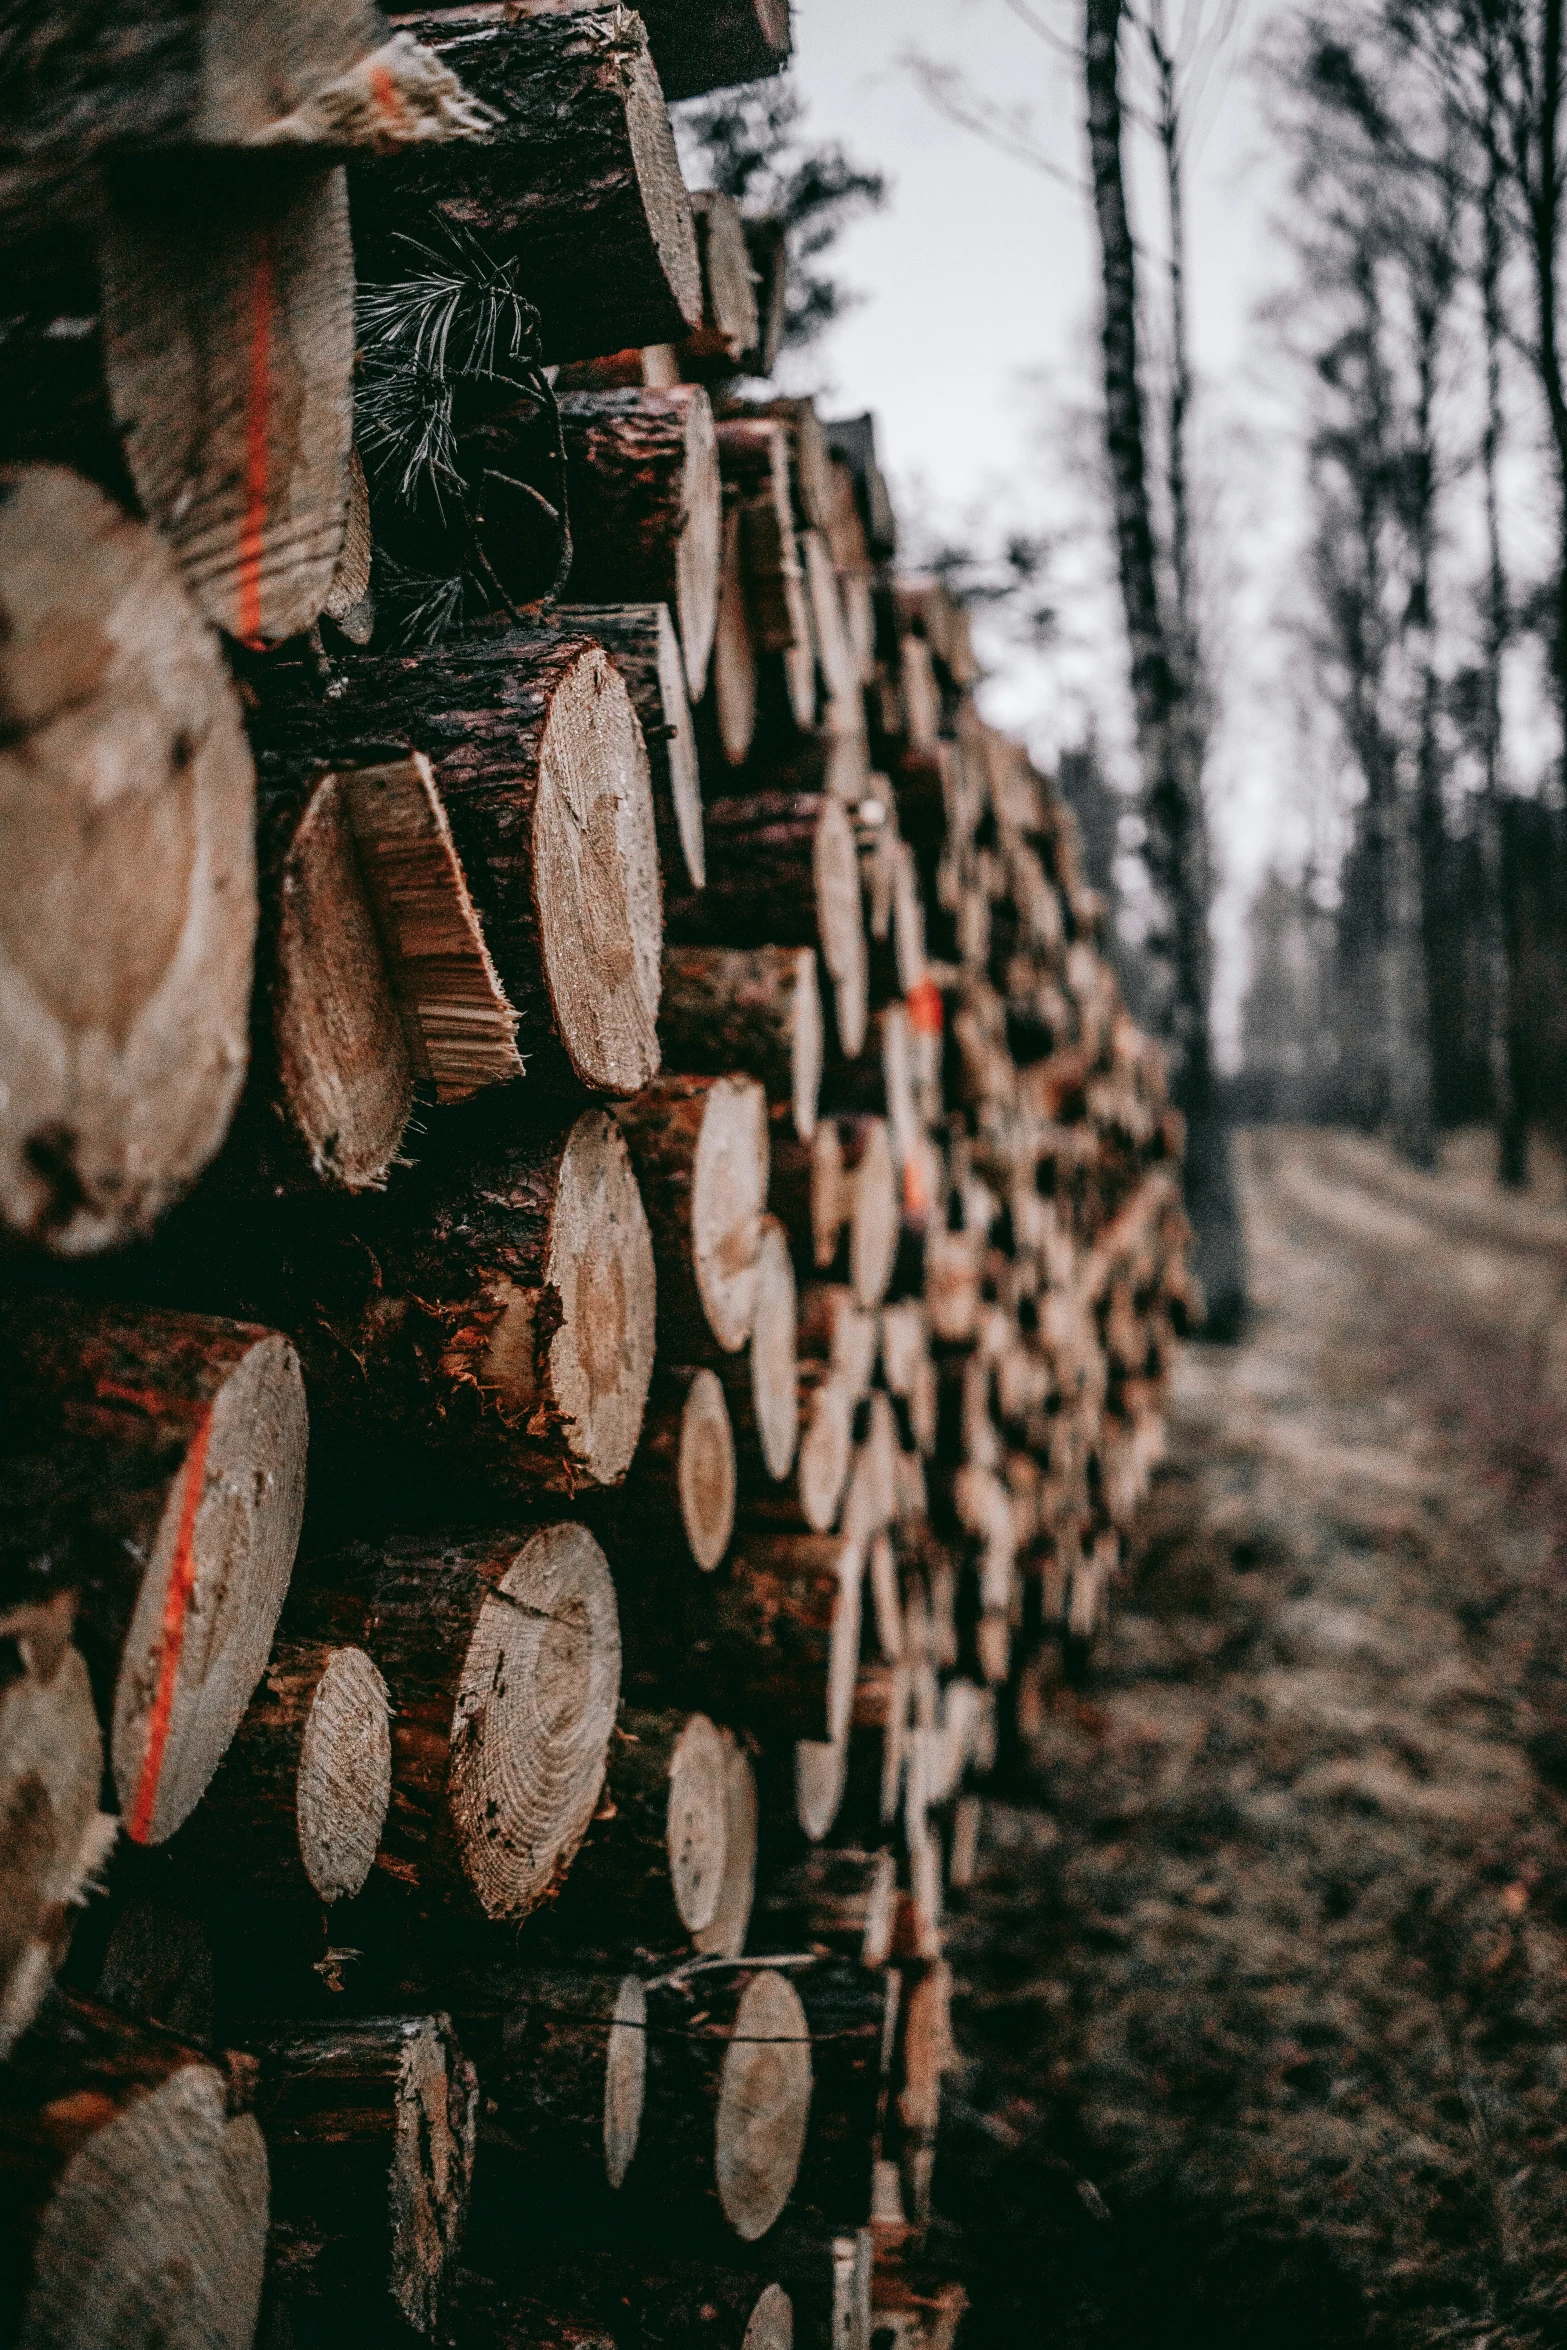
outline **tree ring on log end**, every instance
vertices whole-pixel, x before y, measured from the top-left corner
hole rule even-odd
[[[569,1864],[599,1801],[619,1696],[620,1640],[613,1587],[602,1550],[583,1526],[569,1523],[542,1529],[521,1548],[495,1591],[485,1597],[462,1670],[451,1736],[449,1802],[467,1875],[484,1910],[492,1917],[521,1918],[549,1892]]]
[[[721,1730],[725,1763],[725,1830],[723,1874],[717,1902],[710,1922],[693,1936],[697,1949],[705,1955],[737,1958],[744,1950],[754,1901],[757,1857],[758,1801],[755,1777],[749,1757],[733,1731]]]
[[[461,2056],[445,2017],[423,2017],[406,2038],[396,2091],[393,2156],[390,2175],[391,2293],[404,2317],[420,2332],[432,2332],[439,2314],[442,2289],[461,2234],[474,2158],[478,2091],[472,2067]]]
[[[17,2350],[173,2350],[250,2350],[258,2319],[268,2227],[269,2185],[265,2142],[252,2116],[227,2117],[224,2086],[214,2068],[190,2063],[123,2109],[70,2157],[43,2215],[36,2242],[33,2282],[22,2320]]]
[[[386,1685],[374,1663],[361,1649],[344,1648],[334,1651],[318,1681],[302,1733],[295,1799],[300,1857],[312,1885],[325,1903],[358,1894],[366,1883],[379,1845],[391,1794],[390,1701]]]
[[[0,1691],[0,2059],[31,2020],[51,1980],[58,1915],[79,1896],[103,1772],[102,1741],[87,1670],[79,1651],[68,1644],[50,1672],[23,1670]]]
[[[721,1733],[704,1714],[691,1715],[676,1742],[670,1766],[666,1835],[671,1885],[677,1910],[688,1932],[695,1935],[711,1923],[719,1902],[725,1870],[727,1831],[726,1753]]]
[[[616,2190],[623,2184],[638,2147],[645,2095],[647,2031],[647,1997],[641,1979],[628,1975],[620,1982],[609,2031],[605,2058],[603,2138],[606,2181]]]
[[[793,2302],[783,2286],[775,2282],[765,2286],[752,2311],[741,2343],[741,2350],[793,2350]]]
[[[597,1484],[612,1485],[623,1477],[637,1448],[653,1368],[655,1276],[651,1236],[626,1142],[611,1117],[592,1110],[576,1121],[561,1160],[545,1277],[560,1298],[562,1322],[549,1344],[550,1383],[558,1407],[571,1426],[569,1449]]]
[[[693,1557],[701,1571],[710,1572],[723,1560],[734,1528],[737,1476],[732,1426],[722,1384],[713,1370],[702,1368],[693,1375],[682,1409],[677,1460],[677,1482],[682,1520]]]
[[[787,1477],[794,1462],[799,1430],[798,1384],[796,1347],[797,1293],[787,1233],[776,1217],[764,1217],[757,1266],[757,1302],[750,1347],[752,1402],[766,1472],[776,1483]]]
[[[661,984],[662,912],[653,798],[645,743],[624,681],[601,646],[586,646],[554,694],[539,751],[539,779],[532,824],[533,888],[547,982],[557,1030],[578,1079],[594,1091],[626,1096],[643,1088],[658,1071],[657,1017]]]
[[[264,1669],[291,1573],[303,1514],[307,1429],[304,1387],[295,1348],[283,1336],[265,1332],[248,1347],[222,1384],[170,1490],[126,1637],[114,1696],[110,1749],[120,1806],[133,1841],[156,1844],[171,1835],[193,1811],[232,1740]]]
[[[791,1008],[791,1104],[796,1134],[803,1141],[810,1142],[816,1130],[824,1060],[824,1027],[815,950],[802,947],[796,956],[796,975]]]
[[[770,1971],[753,1976],[741,1996],[722,2066],[715,2130],[715,2171],[720,2204],[731,2227],[746,2242],[758,2240],[778,2219],[794,2186],[804,2145],[812,2085],[809,2026],[797,1992],[782,1974]]]
[[[0,1221],[63,1256],[91,1253],[145,1232],[217,1152],[245,1073],[255,920],[254,775],[238,702],[212,635],[192,605],[163,541],[74,474],[49,465],[0,470],[0,582],[7,628],[0,643],[0,872]]]
[[[770,1168],[766,1097],[762,1086],[744,1077],[719,1078],[710,1088],[695,1153],[691,1193],[692,1238],[697,1286],[712,1333],[725,1351],[738,1352],[750,1334],[755,1314],[758,1256]]]

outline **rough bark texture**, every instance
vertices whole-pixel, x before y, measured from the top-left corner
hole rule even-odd
[[[605,605],[566,605],[557,614],[562,625],[597,639],[605,646],[626,684],[647,744],[662,872],[700,890],[705,881],[701,780],[693,719],[684,676],[680,647],[667,603]]]
[[[635,1091],[655,1070],[660,930],[656,835],[646,751],[626,687],[605,651],[580,636],[508,628],[473,637],[454,650],[357,660],[335,680],[331,699],[303,669],[271,678],[255,731],[264,775],[274,788],[296,790],[316,767],[376,766],[396,741],[427,755],[500,984],[518,1015],[517,1042],[533,1078],[609,1091]]]
[[[726,2270],[706,2261],[674,2265],[672,2274],[649,2273],[647,2256],[591,2255],[566,2263],[557,2256],[529,2260],[526,2273],[502,2286],[468,2273],[460,2279],[456,2315],[463,2341],[480,2350],[625,2350],[641,2344],[701,2345],[703,2350],[793,2350],[793,2305],[783,2287],[746,2270]]]
[[[791,1951],[820,1945],[869,1969],[884,1966],[891,1954],[897,1901],[896,1857],[889,1846],[870,1850],[846,1846],[813,1849],[769,1874],[758,1921],[757,1945]]]
[[[560,1896],[543,1925],[553,1948],[670,1954],[691,1948],[695,1936],[713,1923],[725,1877],[728,1821],[725,1748],[721,1733],[705,1714],[625,1707],[610,1744],[603,1797]]]
[[[732,1354],[745,1344],[754,1320],[757,1258],[768,1177],[768,1133],[765,1094],[749,1077],[663,1077],[617,1110],[649,1211],[658,1271],[660,1327],[676,1360],[699,1361],[717,1350]]]
[[[708,1075],[741,1068],[762,1082],[770,1104],[788,1105],[796,1135],[805,1142],[814,1133],[823,1059],[822,1018],[815,951],[807,947],[722,948],[671,945],[665,949],[659,1020],[661,1049],[669,1068]]]
[[[286,1338],[242,1323],[37,1296],[8,1299],[0,1316],[0,1424],[4,1424],[4,1540],[0,1547],[0,1627],[27,1630],[39,1606],[65,1591],[77,1599],[77,1633],[110,1734],[110,1764],[127,1833],[136,1841],[162,1842],[195,1807],[245,1710],[265,1662],[293,1563],[304,1503],[306,1412],[299,1362]]]
[[[483,2137],[513,2158],[508,2166],[536,2196],[579,2198],[607,2221],[613,2220],[603,2197],[622,2187],[638,2150],[645,2087],[647,2002],[642,1982],[634,1974],[509,1963],[472,1985],[458,1984],[459,2011],[467,2042],[480,2066],[486,2101]]]
[[[836,2225],[856,2229],[871,2217],[872,2165],[877,2152],[899,2002],[900,1977],[893,1969],[870,1969],[852,1959],[829,1959],[800,1970],[794,1979],[811,2030],[813,2075],[810,2121],[799,2181],[801,2199]]]
[[[566,394],[560,402],[574,553],[568,584],[574,599],[588,604],[630,599],[668,605],[678,625],[690,695],[699,698],[705,685],[716,620],[722,541],[722,498],[711,406],[701,386],[683,385],[667,390],[634,389]]]
[[[355,172],[355,226],[372,274],[380,274],[388,238],[397,231],[426,236],[435,224],[479,237],[496,260],[515,262],[519,286],[540,313],[544,359],[562,361],[679,339],[701,320],[703,290],[692,219],[658,82],[636,17],[617,9],[577,6],[512,22],[503,8],[485,9],[454,23],[435,16],[404,21],[502,120],[483,146],[444,149]]]
[[[233,2078],[192,2048],[84,1998],[56,1992],[0,2074],[0,2126],[6,2191],[0,2202],[0,2325],[21,2350],[135,2350],[151,2341],[203,2343],[217,2350],[251,2350],[260,2301],[268,2224],[268,2164],[255,2118],[234,2110]]]
[[[422,1907],[454,1904],[492,1918],[521,1919],[550,1895],[571,1862],[600,1797],[619,1688],[620,1648],[615,1596],[601,1551],[583,1527],[568,1524],[546,1528],[524,1541],[496,1535],[459,1543],[412,1537],[352,1546],[308,1563],[291,1618],[304,1637],[361,1647],[381,1672],[392,1699],[392,1794],[376,1866],[408,1889]]]
[[[717,6],[694,5],[692,0],[651,0],[643,15],[664,95],[674,101],[776,74],[783,69],[791,52],[788,0],[720,0]]]
[[[0,931],[0,1216],[13,1232],[64,1255],[87,1254],[144,1231],[191,1183],[219,1146],[244,1074],[255,903],[253,776],[234,690],[160,540],[79,478],[52,467],[24,466],[0,472],[0,597],[7,623],[0,652],[0,863],[7,876]]]

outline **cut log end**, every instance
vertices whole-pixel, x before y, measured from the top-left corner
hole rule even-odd
[[[640,1978],[628,1975],[619,1984],[608,2036],[604,2075],[603,2149],[606,2179],[613,2190],[622,2187],[638,2148],[645,2096],[647,2033],[647,1995]]]
[[[722,1735],[705,1714],[690,1717],[676,1744],[670,1766],[667,1830],[671,1885],[682,1922],[693,1936],[709,1925],[716,1910],[723,1879],[726,1836],[726,1757]]]
[[[796,1486],[800,1510],[807,1526],[816,1532],[827,1532],[836,1522],[852,1464],[854,1398],[844,1380],[829,1373],[826,1378],[807,1378],[804,1382]]]
[[[406,2039],[396,2093],[393,2155],[390,2174],[391,2294],[405,2318],[420,2332],[430,2333],[438,2319],[445,2282],[462,2231],[475,2148],[477,2089],[472,2067],[461,2056],[445,2017],[424,2017]]]
[[[483,1606],[463,1665],[453,1727],[448,1797],[466,1872],[484,1910],[492,1917],[521,1918],[553,1888],[580,1842],[599,1799],[618,1700],[621,1648],[614,1592],[602,1551],[582,1526],[566,1524],[546,1528],[528,1540]]]
[[[103,1747],[86,1667],[75,1647],[68,1645],[56,1656],[24,1656],[0,1692],[0,2059],[6,2055],[37,2012],[64,1944],[68,1913],[84,1894],[85,1880],[105,1850],[97,1802],[103,1770]]]
[[[550,1380],[558,1406],[570,1427],[570,1452],[589,1482],[610,1486],[623,1477],[636,1450],[654,1361],[655,1287],[651,1236],[625,1142],[609,1117],[591,1111],[577,1121],[561,1163],[546,1275],[560,1300],[561,1326],[549,1345]]]
[[[802,1833],[815,1844],[829,1833],[840,1811],[846,1789],[848,1750],[845,1741],[798,1741],[794,1751],[794,1782],[796,1819]]]
[[[766,1474],[776,1482],[787,1477],[794,1462],[799,1432],[796,1345],[797,1293],[787,1233],[775,1217],[764,1217],[757,1263],[756,1309],[750,1348],[752,1413]]]
[[[869,1017],[868,966],[858,855],[853,825],[846,808],[835,798],[824,800],[815,830],[812,859],[820,944],[832,987],[836,1031],[841,1051],[853,1059],[865,1046]]]
[[[763,2289],[748,2320],[740,2350],[793,2350],[794,2316],[792,2300],[781,2284],[771,2283]]]
[[[846,1152],[851,1182],[849,1248],[850,1281],[858,1304],[867,1308],[880,1304],[891,1281],[899,1243],[901,1219],[901,1188],[886,1122],[875,1118],[858,1121]]]
[[[756,733],[758,680],[757,655],[747,610],[740,537],[742,516],[735,506],[724,517],[718,600],[710,668],[711,715],[723,759],[732,767],[744,766]]]
[[[705,1955],[734,1958],[744,1951],[754,1901],[757,1858],[758,1798],[755,1777],[748,1755],[732,1731],[720,1732],[724,1750],[725,1830],[723,1872],[713,1913],[706,1925],[692,1934],[695,1947]]]
[[[644,45],[630,53],[626,121],[638,190],[652,241],[671,296],[689,330],[699,326],[703,311],[703,283],[695,226],[658,74]]]
[[[681,1514],[692,1555],[702,1572],[714,1571],[727,1551],[734,1527],[736,1492],[736,1466],[733,1430],[721,1382],[713,1371],[703,1368],[692,1377],[682,1410],[677,1461],[677,1483]]]
[[[671,731],[666,744],[670,793],[683,862],[691,886],[703,888],[706,879],[701,784],[689,693],[680,640],[666,605],[658,608],[658,669],[662,703]]]
[[[705,688],[717,624],[723,544],[723,506],[715,424],[710,401],[700,392],[688,402],[686,420],[686,453],[682,521],[676,560],[677,607],[688,689],[692,699],[699,699]]]
[[[112,1709],[111,1762],[128,1833],[137,1842],[161,1843],[190,1815],[232,1739],[265,1665],[293,1563],[303,1511],[307,1428],[304,1388],[297,1356],[288,1340],[270,1332],[256,1336],[224,1378],[169,1493],[127,1635]]]
[[[815,1133],[824,1061],[824,1032],[816,954],[809,948],[797,952],[795,987],[792,1006],[792,1073],[791,1096],[795,1130],[802,1141],[809,1141]]]
[[[0,867],[7,879],[0,905],[0,1220],[59,1255],[85,1255],[142,1234],[193,1181],[220,1145],[245,1071],[255,914],[254,777],[237,700],[216,648],[155,532],[126,516],[89,483],[54,466],[20,466],[0,472],[0,596],[7,622],[0,648]]]
[[[325,1903],[358,1894],[365,1886],[378,1849],[391,1793],[391,1747],[388,1692],[379,1671],[364,1651],[345,1647],[332,1654],[315,1689],[301,1741],[296,1800],[300,1856],[311,1884]]]
[[[750,1334],[756,1311],[757,1264],[768,1177],[768,1133],[766,1097],[761,1086],[748,1078],[719,1078],[709,1090],[696,1152],[692,1183],[692,1236],[697,1287],[714,1336],[725,1351],[738,1352]]]
[[[576,661],[554,696],[539,756],[539,782],[533,822],[533,882],[546,974],[557,1027],[578,1079],[595,1091],[621,1095],[635,1093],[656,1074],[662,925],[655,821],[646,748],[626,687],[603,648],[592,646]]]
[[[812,2084],[809,2028],[798,1994],[783,1975],[771,1971],[754,1976],[741,1996],[722,2068],[716,2123],[716,2173],[720,2203],[727,2221],[743,2241],[753,2242],[766,2234],[779,2217],[795,2184],[804,2144]]]
[[[74,2154],[61,2175],[38,2228],[33,2281],[22,2320],[18,2350],[143,2350],[153,2342],[194,2350],[250,2350],[258,2318],[268,2229],[268,2163],[262,2134],[251,2116],[227,2117],[221,2076],[206,2064],[183,2064],[151,2092],[125,2105]]]

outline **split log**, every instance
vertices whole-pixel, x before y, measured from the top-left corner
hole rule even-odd
[[[0,2073],[0,2136],[4,2142],[7,2191],[0,2209],[0,2330],[22,2350],[135,2350],[150,2342],[203,2344],[213,2350],[250,2350],[259,2312],[268,2229],[268,2163],[262,2135],[252,2115],[235,2111],[231,2078],[191,2047],[83,1998],[56,1992]]]
[[[7,2056],[36,2013],[70,1938],[71,1925],[111,1847],[115,1826],[97,1810],[105,1757],[87,1670],[69,1635],[74,1606],[68,1594],[33,1611],[31,1632],[0,1639],[0,2060]]]
[[[390,1195],[363,1198],[335,1237],[310,1224],[289,1226],[278,1266],[256,1276],[298,1337],[320,1422],[337,1436],[381,1447],[410,1444],[526,1494],[575,1493],[620,1482],[634,1457],[654,1360],[654,1252],[625,1141],[611,1117],[592,1109],[569,1124],[532,1133],[508,1147],[456,1132]]]
[[[668,1953],[686,1949],[714,1920],[724,1883],[729,1819],[728,1757],[721,1732],[704,1713],[625,1707],[609,1745],[603,1796],[559,1898],[541,1924],[552,1949]]]
[[[605,646],[625,682],[648,748],[662,871],[672,876],[682,874],[691,887],[702,888],[705,878],[701,783],[693,722],[679,642],[667,603],[564,606],[556,614],[563,627],[594,637]]]
[[[392,1700],[392,1794],[375,1866],[428,1905],[476,1909],[490,1918],[521,1919],[551,1894],[569,1866],[599,1801],[619,1691],[620,1645],[615,1596],[603,1554],[582,1526],[561,1523],[522,1540],[497,1534],[459,1542],[412,1536],[354,1545],[309,1563],[290,1614],[301,1635],[361,1647],[382,1673]]]
[[[743,216],[733,198],[717,190],[692,191],[691,199],[703,276],[704,303],[702,320],[682,346],[681,359],[688,377],[701,377],[709,370],[721,377],[733,375],[758,342],[760,324]]]
[[[742,519],[738,506],[730,505],[724,518],[718,603],[707,693],[696,717],[707,747],[706,765],[715,791],[721,763],[740,768],[749,756],[756,732],[758,685],[757,655],[748,615],[741,550]]]
[[[511,11],[498,6],[468,10],[456,21],[432,15],[402,21],[501,122],[483,146],[433,150],[355,169],[355,229],[364,275],[402,275],[391,240],[398,232],[428,237],[431,227],[477,238],[497,265],[514,264],[517,284],[540,314],[543,358],[556,362],[680,339],[702,318],[702,283],[691,215],[661,90],[640,26],[609,7],[574,7],[513,20]]]
[[[359,1647],[289,1637],[287,1613],[259,1688],[184,1839],[207,1877],[285,1900],[312,1892],[325,1905],[360,1894],[370,1876],[384,1831],[392,1784],[390,1701],[385,1682],[371,1658]]]
[[[660,929],[656,831],[647,754],[628,692],[608,653],[590,640],[546,630],[494,629],[472,636],[458,648],[360,659],[338,674],[327,699],[308,670],[270,674],[254,732],[269,784],[299,791],[319,768],[383,767],[388,743],[400,741],[427,756],[498,980],[519,1019],[517,1041],[533,1078],[611,1093],[636,1091],[656,1070]]]
[[[742,1356],[723,1358],[722,1375],[730,1395],[741,1469],[753,1484],[758,1476],[777,1483],[788,1476],[795,1460],[799,1429],[796,1350],[796,1287],[787,1236],[777,1218],[763,1217],[756,1267],[756,1306],[750,1342]]]
[[[787,0],[720,0],[717,6],[692,5],[692,0],[650,0],[645,15],[651,48],[665,95],[672,102],[773,75],[782,70],[792,52]]]
[[[797,1992],[776,1969],[716,1977],[703,1974],[654,1990],[649,1997],[648,2072],[645,2124],[649,2142],[659,2148],[657,2180],[649,2170],[647,2184],[664,2212],[676,2195],[694,2212],[706,2207],[744,2242],[756,2242],[777,2222],[798,2176],[812,2091],[809,2027]]]
[[[637,601],[669,605],[677,623],[690,695],[700,697],[706,680],[716,621],[722,542],[722,497],[711,405],[701,386],[683,385],[670,389],[567,394],[560,400],[574,553],[569,581],[573,601],[594,604]]]
[[[869,1969],[850,1959],[825,1959],[799,1971],[794,1980],[811,2032],[813,2076],[811,2111],[799,2182],[801,2199],[832,2222],[856,2228],[871,2217],[872,2165],[878,2151],[901,1989],[899,1973],[889,1968]]]
[[[658,1276],[660,1327],[666,1349],[678,1360],[699,1361],[717,1349],[734,1354],[744,1345],[754,1323],[761,1221],[767,1195],[769,1146],[765,1092],[745,1076],[662,1077],[616,1110],[649,1211]]]
[[[289,2023],[245,2035],[244,2052],[257,2066],[255,2101],[271,2161],[275,2261],[288,2281],[290,2300],[332,2302],[341,2318],[360,2293],[374,2310],[388,2298],[402,2319],[423,2334],[435,2330],[462,2232],[475,2148],[478,2083],[444,2015],[398,2015],[324,2023]]]
[[[765,937],[774,944],[818,947],[831,983],[838,1040],[846,1054],[858,1052],[865,1040],[868,1009],[866,948],[854,828],[845,807],[835,797],[815,792],[771,792],[722,798],[707,806],[706,821],[708,882],[702,895],[672,895],[666,910],[668,934],[678,942],[745,946]]]
[[[866,1968],[882,1968],[891,1955],[897,1894],[895,1857],[889,1846],[869,1851],[850,1847],[814,1847],[793,1861],[787,1869],[769,1878],[759,1915],[761,1945],[788,1950],[823,1947]]]
[[[77,1636],[110,1730],[110,1760],[125,1830],[135,1842],[162,1842],[194,1809],[243,1715],[265,1664],[293,1562],[304,1505],[306,1412],[298,1358],[285,1337],[247,1324],[37,1295],[8,1299],[0,1311],[0,1416],[9,1456],[0,1467],[12,1532],[0,1555],[0,1629],[28,1630],[31,1611],[61,1591],[77,1596]]]
[[[711,1367],[656,1369],[638,1449],[624,1484],[604,1502],[600,1511],[615,1560],[627,1574],[648,1574],[667,1565],[678,1577],[694,1566],[705,1574],[717,1567],[728,1548],[734,1525],[737,1478],[735,1435],[722,1381]]]
[[[280,171],[274,166],[251,171],[122,185],[98,236],[103,362],[111,407],[141,506],[171,545],[186,585],[206,618],[249,647],[273,645],[310,627],[326,604],[344,542],[353,426],[354,272],[344,172]]]
[[[253,775],[238,704],[215,645],[189,601],[163,542],[79,478],[50,466],[0,471],[0,587],[8,622],[0,652],[0,867],[8,874],[0,925],[0,1213],[12,1230],[65,1256],[89,1253],[143,1233],[192,1182],[219,1147],[244,1075],[255,906]]]
[[[741,948],[670,946],[665,949],[659,1022],[661,1048],[669,1068],[711,1075],[740,1068],[763,1084],[769,1103],[789,1105],[796,1135],[808,1142],[815,1128],[823,1055],[822,1017],[815,953],[808,947]]]

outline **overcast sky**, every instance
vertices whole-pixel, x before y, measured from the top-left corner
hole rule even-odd
[[[845,235],[833,266],[865,298],[808,364],[829,413],[872,408],[901,508],[945,527],[977,502],[1025,520],[1083,513],[1084,495],[1072,487],[1092,425],[1097,260],[1085,194],[1081,92],[1071,65],[1026,28],[1003,0],[794,0],[797,82],[809,105],[808,135],[836,138],[892,182],[886,208]],[[1233,1031],[1240,912],[1272,854],[1300,851],[1270,614],[1285,584],[1299,503],[1290,486],[1294,461],[1285,375],[1257,309],[1288,277],[1278,222],[1286,193],[1266,136],[1264,95],[1251,59],[1274,0],[1241,0],[1236,32],[1207,83],[1189,170],[1192,338],[1203,399],[1197,434],[1207,454],[1208,498],[1224,504],[1223,648],[1228,707],[1211,777],[1226,883],[1219,914],[1222,1025]],[[1106,549],[1100,544],[1064,558],[1069,652],[1042,668],[1017,663],[990,688],[990,715],[1027,732],[1042,757],[1076,734],[1089,707],[1125,742],[1123,657],[1114,636]],[[939,114],[906,64],[910,52],[962,67],[972,86],[1004,107],[1028,110],[1033,135],[1064,180],[1008,158]],[[1135,162],[1138,235],[1156,254],[1166,249],[1158,186]],[[1080,26],[1080,0],[1033,0],[1037,13],[1069,40]]]

